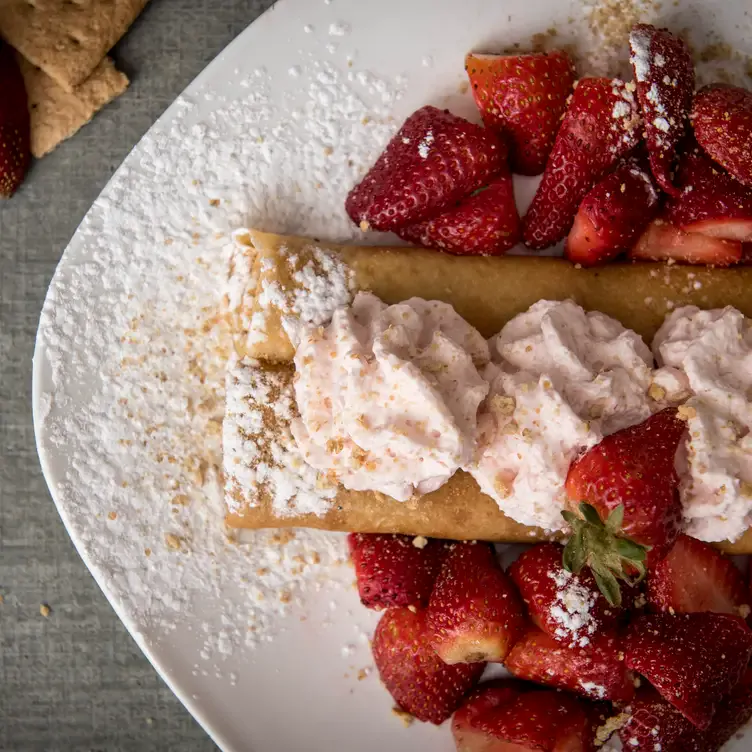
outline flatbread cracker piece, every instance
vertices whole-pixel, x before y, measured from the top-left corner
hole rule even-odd
[[[27,59],[43,70],[67,91],[71,92],[91,76],[106,54],[120,39],[146,5],[149,0],[0,0],[0,35]]]
[[[65,90],[42,70],[18,55],[19,63],[26,85],[31,115],[31,149],[34,156],[39,158],[50,152],[60,143],[71,136],[90,121],[97,112],[125,91],[129,83],[128,78],[116,68],[111,58],[103,58],[90,77],[71,92]]]

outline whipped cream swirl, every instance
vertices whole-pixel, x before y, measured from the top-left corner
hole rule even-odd
[[[360,292],[350,306],[337,309],[328,327],[306,328],[295,353],[295,392],[300,418],[293,421],[291,431],[307,462],[351,490],[377,490],[400,501],[437,489],[473,457],[479,406],[490,388],[477,369],[489,363],[488,342],[448,304],[415,298],[390,307],[372,294]]]
[[[466,469],[474,476],[483,491],[494,498],[504,513],[521,523],[553,531],[564,528],[565,482],[570,465],[579,453],[597,444],[603,436],[646,419],[656,407],[648,395],[652,372],[652,354],[639,335],[602,313],[585,311],[573,301],[556,302],[542,300],[510,321],[491,342],[492,362],[483,372],[491,388],[479,416],[479,440],[476,458]]]
[[[667,399],[679,402],[691,395],[679,411],[687,420],[689,430],[685,455],[678,455],[678,469],[683,481],[680,488],[688,534],[705,541],[735,540],[743,534],[752,522],[752,321],[732,307],[703,311],[691,305],[676,310],[668,317],[654,338],[653,347],[660,368],[656,373],[656,382],[665,386]]]

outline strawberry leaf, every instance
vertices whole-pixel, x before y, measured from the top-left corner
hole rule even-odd
[[[563,556],[563,566],[569,573],[578,574],[586,564],[587,558],[587,553],[583,538],[582,529],[575,532],[568,542],[564,549]]]
[[[623,504],[620,504],[610,513],[607,519],[606,524],[607,529],[614,534],[618,534],[621,530],[623,525],[625,508]]]
[[[596,583],[610,605],[615,606],[620,606],[622,602],[620,587],[616,578],[611,572],[606,569],[600,570],[591,567]]]

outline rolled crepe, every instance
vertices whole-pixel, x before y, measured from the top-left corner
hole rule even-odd
[[[338,531],[399,533],[453,539],[480,539],[501,542],[532,542],[551,538],[544,531],[522,525],[506,517],[491,498],[481,492],[473,478],[460,470],[441,489],[409,502],[399,502],[378,493],[329,488],[321,477],[309,488],[290,493],[288,467],[276,473],[269,469],[270,458],[299,468],[302,462],[289,432],[289,421],[296,414],[292,386],[294,348],[288,333],[296,322],[324,324],[337,303],[344,304],[359,290],[370,291],[391,305],[415,296],[448,302],[487,338],[497,333],[509,320],[542,299],[559,300],[572,299],[587,310],[603,311],[650,342],[667,314],[674,308],[690,304],[706,309],[731,305],[752,318],[752,266],[723,269],[647,263],[610,265],[580,270],[564,259],[541,257],[458,257],[415,248],[341,246],[303,238],[280,236],[252,230],[238,238],[244,245],[231,272],[230,312],[236,329],[237,356],[228,371],[227,412],[224,426],[227,525],[244,528],[307,527]],[[735,553],[752,553],[752,534],[749,530],[739,541],[720,546]],[[263,426],[261,433],[249,433],[248,425]],[[261,456],[264,478],[256,471]],[[276,483],[286,491],[269,487]]]

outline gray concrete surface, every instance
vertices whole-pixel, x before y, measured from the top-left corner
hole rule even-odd
[[[106,752],[164,750],[203,752],[216,748],[157,675],[126,632],[74,550],[50,498],[38,464],[31,421],[31,362],[38,317],[47,286],[62,252],[84,214],[128,152],[172,100],[236,35],[273,3],[269,0],[153,0],[112,54],[132,79],[132,88],[75,137],[34,165],[23,188],[11,201],[0,204],[0,596],[0,750],[11,752]],[[48,603],[53,610],[47,619],[40,615],[40,603]]]

